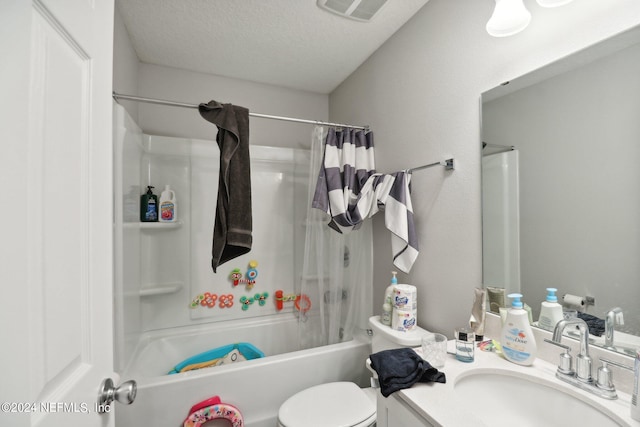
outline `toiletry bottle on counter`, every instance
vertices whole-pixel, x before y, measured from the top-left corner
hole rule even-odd
[[[153,193],[152,189],[155,187],[152,186],[147,186],[147,192],[141,196],[140,209],[140,222],[158,222],[158,201],[157,196]]]
[[[159,222],[175,222],[177,218],[177,204],[176,200],[175,193],[170,187],[169,185],[165,185],[165,189],[161,194],[159,208]]]
[[[513,299],[512,306],[507,312],[506,320],[502,329],[501,342],[503,353],[506,359],[514,363],[527,366],[532,364],[535,359],[537,348],[532,329],[530,325],[527,312],[523,308],[523,304],[520,299],[523,295],[515,293],[507,296]]]
[[[391,326],[392,312],[392,307],[393,287],[397,284],[397,280],[396,276],[397,272],[393,271],[392,274],[393,276],[391,280],[390,285],[386,289],[382,309],[381,319],[381,323],[388,326]]]
[[[632,392],[631,406],[630,415],[634,420],[640,421],[640,403],[639,399],[640,367],[640,349],[636,349],[636,354],[634,368],[634,382]]]
[[[549,331],[553,331],[557,323],[561,320],[563,320],[563,312],[561,304],[558,303],[556,293],[558,289],[552,288],[546,288],[547,292],[546,301],[541,302],[541,307],[540,316],[538,322],[538,326],[543,329]]]

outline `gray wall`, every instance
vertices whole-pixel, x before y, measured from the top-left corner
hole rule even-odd
[[[453,328],[468,322],[474,287],[481,286],[481,216],[479,126],[481,93],[503,82],[528,72],[640,23],[640,2],[629,0],[580,0],[556,9],[542,9],[534,0],[524,0],[532,15],[532,22],[524,32],[509,38],[495,39],[486,33],[485,26],[495,4],[492,0],[432,0],[330,95],[331,120],[370,124],[376,134],[377,166],[380,171],[389,172],[436,161],[451,156],[456,158],[456,170],[449,174],[439,168],[416,172],[413,182],[413,203],[421,244],[421,252],[410,274],[400,276],[400,281],[419,286],[418,321],[422,327],[444,333],[451,337]],[[380,217],[375,219],[374,308],[379,309],[392,267],[389,237]]]

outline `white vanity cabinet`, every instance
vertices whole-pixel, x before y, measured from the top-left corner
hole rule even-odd
[[[377,427],[435,427],[413,409],[401,398],[395,393],[386,398],[380,394],[378,389],[377,398]]]

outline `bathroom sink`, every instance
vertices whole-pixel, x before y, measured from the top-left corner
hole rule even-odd
[[[474,415],[489,426],[563,426],[574,425],[584,427],[592,426],[597,427],[626,425],[618,416],[596,400],[587,398],[570,388],[547,379],[512,370],[490,369],[471,369],[457,376],[454,385],[454,391],[461,403]]]

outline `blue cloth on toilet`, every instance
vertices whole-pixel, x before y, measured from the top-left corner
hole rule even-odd
[[[419,382],[433,382],[446,383],[446,377],[444,373],[439,371],[424,360],[411,348],[399,348],[397,349],[385,350],[370,355],[371,365],[373,369],[377,372],[382,394],[386,398],[395,391],[410,387]]]

